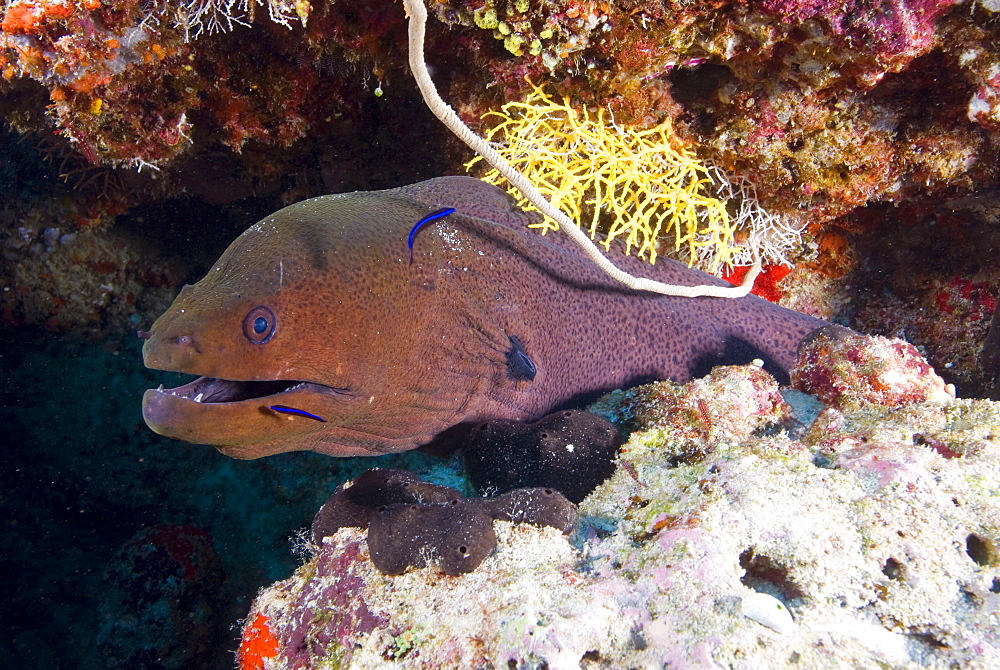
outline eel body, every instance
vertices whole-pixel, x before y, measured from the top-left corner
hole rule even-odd
[[[325,196],[292,205],[259,222],[234,241],[201,282],[183,288],[171,307],[153,325],[142,350],[147,367],[200,375],[195,381],[174,389],[150,389],[143,397],[143,416],[153,431],[176,439],[213,445],[230,456],[247,459],[304,448],[336,456],[374,455],[411,449],[429,442],[448,429],[494,419],[535,420],[555,409],[606,391],[656,379],[688,380],[721,363],[744,363],[758,356],[780,378],[792,365],[800,339],[826,322],[757,299],[679,298],[633,292],[609,279],[563,234],[541,235],[528,227],[538,215],[521,211],[501,190],[469,177],[444,177],[392,190]],[[615,261],[627,271],[676,284],[725,283],[708,275],[663,258],[655,266],[621,255]],[[414,235],[412,264],[406,239],[414,224],[447,207],[456,211],[431,221]]]

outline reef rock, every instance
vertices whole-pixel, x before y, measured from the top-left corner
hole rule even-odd
[[[938,376],[913,345],[902,340],[860,335],[840,326],[829,326],[816,331],[802,347],[798,364],[792,375],[792,385],[799,390],[813,394],[823,402],[834,407],[858,409],[868,406],[901,406],[918,402],[949,402],[953,397],[942,378]]]
[[[854,339],[820,343],[825,359],[806,347],[797,373],[835,381],[838,393],[813,421],[798,408],[801,393],[787,391],[783,402],[776,382],[757,366],[718,368],[708,377],[683,385],[663,382],[607,396],[590,409],[634,430],[618,457],[616,472],[582,502],[574,536],[567,538],[555,529],[496,522],[497,548],[475,571],[451,577],[430,566],[392,577],[374,570],[362,531],[344,527],[322,541],[314,556],[291,577],[262,591],[248,615],[241,658],[268,668],[605,667],[999,667],[1000,659],[1000,405],[991,401],[953,399],[928,365],[917,365],[905,343],[850,335]],[[878,378],[899,389],[937,389],[941,392],[866,395]],[[877,361],[875,368],[858,367],[858,361]]]

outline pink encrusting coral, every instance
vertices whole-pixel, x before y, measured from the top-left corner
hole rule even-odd
[[[254,604],[248,622],[264,614],[281,640],[311,640],[282,650],[271,661],[273,669],[300,667],[303,658],[344,668],[511,667],[701,667],[712,664],[774,667],[990,667],[1000,662],[1000,630],[992,623],[1000,598],[1000,502],[995,478],[1000,462],[1000,404],[951,398],[916,352],[883,339],[852,336],[843,346],[829,345],[821,361],[807,349],[796,374],[823,364],[835,402],[812,421],[796,396],[794,422],[773,380],[758,366],[728,367],[686,385],[655,384],[608,395],[591,408],[635,429],[619,457],[617,472],[580,504],[581,517],[571,543],[553,529],[497,524],[498,549],[474,571],[453,578],[429,566],[392,577],[374,571],[360,532],[346,527],[327,539],[291,578],[265,589]],[[770,629],[743,614],[742,601],[761,594],[791,612],[794,621]],[[369,614],[337,644],[324,628],[362,605]],[[872,389],[891,380],[895,392],[872,394]],[[807,421],[793,436],[781,427]],[[874,403],[846,403],[846,395]]]
[[[935,29],[938,21],[949,8],[958,3],[958,0],[876,0],[872,2],[846,3],[840,0],[759,0],[750,3],[790,24],[800,24],[807,21],[816,21],[828,26],[833,35],[844,39],[846,46],[861,45],[881,62],[887,71],[895,71],[934,46],[936,39]]]
[[[913,345],[902,340],[865,336],[841,329],[826,329],[803,346],[797,367],[792,373],[792,385],[799,390],[814,395],[826,404],[842,409],[858,409],[868,405],[895,406],[926,402],[949,402],[954,396]]]
[[[366,567],[361,558],[366,548],[361,540],[343,544],[338,552],[329,554],[316,564],[313,579],[298,589],[289,588],[275,593],[274,597],[296,613],[292,621],[271,618],[270,627],[278,645],[278,652],[288,667],[298,670],[315,667],[318,660],[331,656],[335,658],[343,656],[341,650],[351,650],[372,631],[385,626],[388,622],[387,618],[371,612],[362,597],[365,582],[363,577]],[[263,612],[275,611],[268,606]]]

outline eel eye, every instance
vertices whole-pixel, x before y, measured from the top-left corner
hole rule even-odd
[[[244,319],[243,326],[243,330],[246,337],[252,342],[258,344],[262,344],[268,342],[274,335],[276,328],[276,318],[272,310],[264,306],[258,306],[251,310]]]

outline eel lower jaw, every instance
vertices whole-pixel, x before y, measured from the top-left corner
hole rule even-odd
[[[164,436],[195,443],[237,447],[279,443],[296,444],[300,438],[321,429],[325,424],[308,417],[278,412],[270,408],[274,406],[292,407],[328,419],[353,396],[349,391],[312,382],[292,380],[258,381],[236,381],[207,377],[201,377],[185,385],[169,389],[148,389],[143,395],[143,419],[153,431]],[[294,446],[276,451],[292,450]]]

